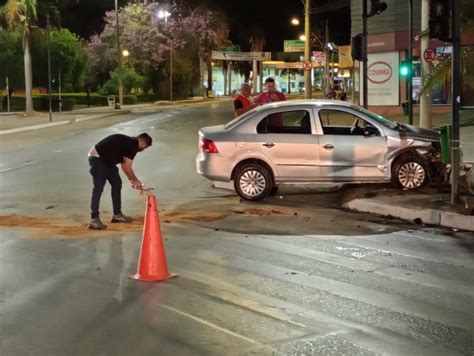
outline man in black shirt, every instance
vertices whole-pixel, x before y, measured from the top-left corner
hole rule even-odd
[[[91,221],[89,225],[89,229],[102,230],[108,227],[101,222],[99,215],[99,207],[101,195],[107,179],[111,185],[112,193],[113,213],[112,222],[121,222],[130,223],[133,219],[123,214],[121,210],[121,193],[122,183],[117,166],[120,162],[123,171],[131,182],[133,188],[138,189],[143,189],[143,184],[136,176],[132,168],[132,163],[134,158],[137,153],[151,146],[152,140],[148,134],[143,133],[136,137],[131,137],[120,134],[116,134],[106,137],[94,146],[88,153],[90,169],[90,173],[93,178],[93,186],[91,202]]]

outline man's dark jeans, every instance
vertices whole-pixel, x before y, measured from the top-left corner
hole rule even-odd
[[[121,214],[121,193],[122,183],[117,166],[113,165],[107,165],[101,158],[93,157],[89,157],[90,173],[93,178],[93,186],[91,202],[91,218],[93,219],[99,217],[99,211],[100,199],[107,179],[111,185],[111,191],[114,215]]]

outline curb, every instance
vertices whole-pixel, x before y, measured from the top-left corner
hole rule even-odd
[[[349,202],[344,203],[342,207],[351,210],[361,212],[371,213],[383,216],[394,217],[413,222],[415,219],[419,219],[425,224],[459,229],[463,230],[474,231],[474,216],[464,215],[452,212],[435,209],[415,207],[405,207],[384,202],[373,199],[355,199]]]
[[[86,116],[83,114],[76,114],[76,118],[67,120],[63,120],[55,122],[51,122],[29,126],[27,126],[11,129],[4,130],[0,130],[0,135],[3,135],[15,133],[35,130],[70,124],[77,122],[89,121],[90,120],[97,119],[114,116],[122,114],[129,114],[133,112],[129,110],[124,110],[119,112],[103,113],[98,115],[94,115]]]
[[[14,133],[27,131],[40,129],[57,126],[63,125],[71,123],[71,120],[64,120],[62,121],[54,122],[29,126],[22,127],[13,129],[3,130],[0,131],[0,135],[2,135]]]

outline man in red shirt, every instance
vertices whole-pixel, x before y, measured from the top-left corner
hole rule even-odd
[[[239,91],[239,95],[237,95],[234,99],[233,106],[234,104],[234,111],[235,117],[237,117],[250,110],[255,107],[257,106],[250,101],[251,88],[248,83],[242,83],[242,84]]]
[[[277,91],[276,88],[275,82],[273,78],[270,77],[265,80],[266,90],[256,96],[255,101],[256,104],[264,104],[278,101],[282,101],[286,100],[286,96],[281,92]]]

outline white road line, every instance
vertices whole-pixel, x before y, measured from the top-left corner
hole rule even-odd
[[[208,326],[223,332],[230,335],[244,340],[254,344],[263,345],[265,345],[257,341],[252,339],[236,333],[209,322],[205,320],[192,315],[174,308],[170,306],[162,304],[160,304],[160,306],[176,313],[184,316]]]

